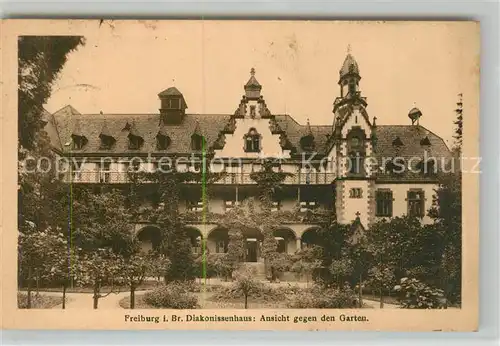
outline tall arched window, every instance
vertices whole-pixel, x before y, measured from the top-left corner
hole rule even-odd
[[[244,146],[245,152],[260,152],[261,148],[260,143],[261,139],[261,135],[257,132],[255,128],[251,128],[244,138]]]
[[[350,131],[347,137],[347,145],[349,161],[348,164],[349,169],[348,171],[349,175],[361,175],[365,174],[364,169],[365,145],[364,144],[365,134],[363,130],[359,128],[355,128]]]

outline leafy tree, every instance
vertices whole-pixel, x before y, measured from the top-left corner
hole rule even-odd
[[[127,287],[129,287],[130,293],[130,309],[135,309],[135,291],[144,281],[147,277],[157,275],[159,271],[161,271],[168,267],[168,259],[158,255],[157,253],[151,252],[147,254],[141,253],[136,253],[129,257],[124,259],[123,264],[123,272],[121,273],[122,279]]]
[[[272,282],[276,282],[281,274],[289,270],[290,270],[292,264],[291,260],[291,256],[285,253],[273,252],[267,256],[269,268],[271,273],[270,280]]]
[[[123,257],[114,253],[110,248],[99,248],[89,252],[82,252],[77,263],[76,270],[76,276],[77,284],[81,286],[91,286],[93,289],[93,308],[97,310],[99,299],[106,297],[112,293],[120,293],[120,287],[119,277],[124,271]],[[101,292],[106,285],[110,290],[106,293]]]
[[[458,95],[459,99],[456,104],[458,106],[455,110],[456,116],[456,120],[454,121],[455,129],[455,133],[454,137],[455,141],[454,145],[455,149],[461,150],[463,142],[463,94],[461,93]]]
[[[440,239],[438,247],[441,251],[436,254],[441,256],[439,263],[440,271],[439,276],[441,279],[440,287],[441,286],[447,299],[454,302],[460,301],[461,289],[461,271],[462,229],[462,206],[461,201],[462,195],[461,172],[448,173],[440,175],[439,180],[439,186],[436,191],[433,206],[429,211],[429,215],[435,222],[429,230],[438,235]]]
[[[336,285],[338,287],[342,287],[342,282],[346,282],[348,278],[352,273],[353,269],[353,265],[351,259],[346,256],[339,259],[333,259],[328,269],[335,279]]]
[[[367,274],[367,268],[370,263],[370,255],[368,251],[368,247],[366,233],[364,229],[361,225],[354,225],[357,226],[351,234],[348,241],[349,246],[347,250],[348,256],[351,259],[353,274],[357,281],[358,297],[359,308],[363,307],[363,289],[364,285],[363,281]]]
[[[125,198],[120,190],[115,189],[103,188],[99,191],[94,191],[89,188],[83,187],[78,190],[74,190],[72,201],[72,212],[70,216],[71,234],[73,244],[81,248],[85,252],[92,252],[96,249],[110,249],[116,254],[123,256],[129,256],[135,251],[134,238],[131,231],[130,216],[125,205]]]
[[[368,279],[372,286],[373,287],[378,287],[380,295],[380,308],[383,308],[384,304],[384,291],[390,290],[394,286],[395,280],[394,267],[387,263],[381,260],[374,265],[369,271],[368,275]],[[382,257],[380,253],[378,257]]]
[[[42,127],[42,122],[43,106],[50,96],[52,90],[52,86],[67,60],[68,54],[86,42],[82,36],[19,36],[18,41],[18,115],[19,119],[18,134],[20,146],[30,150],[35,148],[36,136],[39,131]]]
[[[235,277],[236,279],[234,284],[234,288],[242,293],[244,297],[244,308],[247,309],[248,307],[248,296],[253,293],[255,293],[262,289],[262,284],[259,280],[255,279],[255,272],[250,268],[245,267],[237,271]]]
[[[320,259],[321,253],[321,248],[317,246],[313,246],[302,249],[294,255],[292,259],[293,263],[291,266],[290,270],[298,275],[299,281],[303,275],[306,279],[306,285],[309,285],[309,279],[312,278],[312,274],[319,268],[321,267],[322,263]]]
[[[239,268],[240,264],[244,259],[245,255],[245,241],[241,229],[237,228],[231,228],[228,232],[228,245],[227,252],[221,259],[225,264],[221,267],[225,273],[226,278],[230,276],[233,272]]]
[[[75,278],[78,258],[73,254],[71,254],[68,242],[66,238],[59,230],[55,230],[58,232],[50,232],[45,236],[43,249],[45,253],[45,259],[41,264],[43,265],[42,278],[53,284],[60,285],[62,288],[62,309],[65,309],[66,303],[66,291]]]
[[[411,279],[405,277],[400,280],[400,284],[395,286],[393,289],[399,293],[398,299],[401,303],[402,308],[413,309],[425,309],[440,308],[444,306],[446,300],[442,290],[432,287],[413,278]]]
[[[439,286],[442,287],[446,300],[445,309],[449,301],[454,302],[460,302],[461,298],[461,272],[462,268],[461,264],[462,238],[462,185],[461,158],[462,152],[463,112],[462,94],[459,94],[459,100],[457,103],[455,126],[455,141],[450,162],[449,162],[453,169],[448,173],[441,173],[438,175],[439,185],[436,191],[433,201],[433,205],[428,214],[435,221],[429,231],[436,233],[440,238],[439,246],[440,252],[436,254],[440,256],[439,266],[440,270],[438,276],[440,280]]]
[[[327,286],[338,284],[337,277],[329,270],[333,262],[342,260],[344,258],[346,249],[349,247],[348,241],[351,230],[351,225],[340,224],[333,220],[332,220],[330,214],[320,223],[321,227],[316,232],[316,236],[322,240],[318,244],[321,249],[321,255],[319,258],[322,263],[322,268],[326,269],[321,272],[317,279],[319,279]]]
[[[70,273],[67,252],[67,241],[59,231],[48,228],[42,231],[20,232],[19,237],[19,263],[20,277],[27,282],[27,309],[31,308],[31,296],[34,279],[38,283],[40,279],[56,279],[57,282],[63,282],[63,287],[66,287],[68,277]],[[65,299],[65,288],[62,295]]]

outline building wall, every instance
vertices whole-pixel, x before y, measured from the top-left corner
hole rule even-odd
[[[366,228],[369,223],[369,218],[368,211],[369,207],[370,183],[368,180],[343,180],[336,183],[340,185],[337,189],[337,218],[340,223],[350,223],[356,219],[356,213],[360,212],[360,221]],[[350,195],[353,188],[357,189],[361,189],[361,198],[352,198]]]
[[[433,201],[433,197],[435,194],[435,190],[438,186],[434,184],[403,184],[400,183],[396,184],[375,184],[375,191],[378,189],[390,189],[393,194],[393,217],[396,217],[406,215],[408,206],[407,199],[407,192],[411,189],[421,189],[424,191],[425,203],[424,202],[425,210],[425,214],[432,206]],[[432,223],[432,219],[426,215],[422,219],[423,224],[428,224]],[[375,217],[375,221],[383,218],[380,217]]]

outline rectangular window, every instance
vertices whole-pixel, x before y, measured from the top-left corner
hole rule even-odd
[[[225,210],[226,212],[232,210],[234,207],[239,205],[239,202],[234,200],[226,200],[225,203]]]
[[[376,216],[381,217],[392,217],[393,201],[393,196],[392,191],[381,190],[377,190],[379,191],[376,191]]]
[[[313,210],[317,207],[317,203],[314,201],[301,201],[300,204],[300,212],[305,212],[309,210]]]
[[[187,204],[187,208],[189,211],[198,212],[202,212],[203,210],[203,201],[199,200],[197,201],[188,201]]]
[[[216,253],[226,253],[227,248],[226,246],[226,242],[223,240],[220,240],[216,241]]]
[[[276,212],[280,210],[281,209],[281,205],[280,201],[273,201],[272,204],[271,210],[272,212]]]
[[[111,166],[111,162],[107,161],[105,161],[100,163],[100,182],[103,183],[109,183],[111,180],[111,174],[110,170]]]
[[[82,164],[83,163],[79,162],[72,161],[71,164],[72,181],[73,181],[77,182],[81,180],[81,172]]]
[[[200,237],[198,237],[192,240],[192,250],[193,254],[201,254],[202,252],[201,241]]]
[[[180,107],[180,100],[176,98],[172,98],[174,99],[170,99],[169,102],[170,109],[179,109]]]
[[[423,217],[425,212],[424,207],[424,203],[425,201],[424,196],[424,192],[421,190],[412,190],[408,191],[407,199],[408,205],[408,215],[412,217],[417,217],[421,218]]]
[[[360,188],[351,188],[350,191],[350,198],[362,198],[362,189]]]

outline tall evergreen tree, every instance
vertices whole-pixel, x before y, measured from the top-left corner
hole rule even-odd
[[[20,36],[18,39],[18,98],[18,137],[21,146],[27,149],[34,149],[36,135],[42,126],[41,118],[43,111],[43,106],[51,95],[52,86],[67,60],[68,54],[86,42],[82,36]]]

